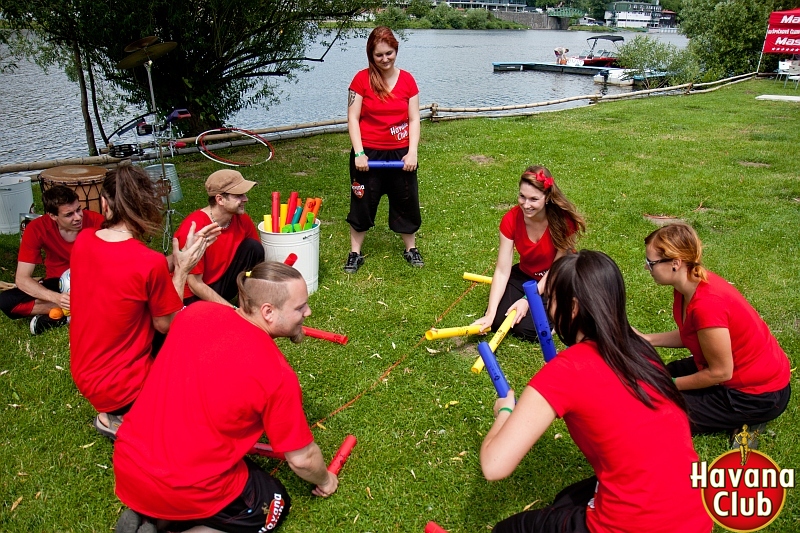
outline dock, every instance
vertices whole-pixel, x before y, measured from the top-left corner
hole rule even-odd
[[[497,72],[514,71],[530,71],[528,70],[538,71],[555,72],[567,74],[594,76],[603,70],[608,70],[608,67],[582,66],[578,66],[562,65],[554,63],[522,62],[493,62],[493,71]]]

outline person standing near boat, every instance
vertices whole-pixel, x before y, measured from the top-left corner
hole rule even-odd
[[[503,216],[500,225],[498,257],[492,281],[486,314],[473,323],[485,330],[490,327],[496,332],[508,314],[515,309],[517,313],[511,333],[526,340],[535,341],[538,337],[532,320],[523,320],[529,309],[522,286],[527,281],[536,280],[539,285],[539,292],[543,293],[545,281],[549,270],[554,261],[572,251],[575,247],[578,231],[585,232],[585,223],[575,207],[566,197],[556,184],[550,172],[546,167],[535,165],[524,170],[519,182],[518,204]],[[521,257],[519,263],[512,266],[515,247]]]
[[[355,75],[349,87],[348,96],[348,130],[352,145],[349,164],[351,185],[350,210],[346,220],[350,225],[351,250],[344,267],[346,273],[355,273],[365,261],[361,251],[366,231],[374,226],[376,213],[382,196],[387,194],[389,201],[389,228],[401,235],[404,245],[403,257],[413,267],[423,267],[424,263],[415,242],[415,235],[421,224],[417,175],[417,155],[420,133],[419,92],[413,75],[395,66],[399,42],[388,27],[378,26],[369,35],[366,48],[369,66]],[[399,161],[403,161],[403,168],[370,168],[369,161]]]

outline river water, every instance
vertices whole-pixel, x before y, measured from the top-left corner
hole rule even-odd
[[[571,56],[586,48],[586,38],[596,33],[552,30],[488,31],[448,30],[407,30],[400,42],[396,66],[412,72],[420,89],[420,103],[425,104],[436,103],[444,107],[480,107],[531,103],[597,93],[602,87],[593,83],[592,77],[541,72],[493,72],[492,62],[554,62],[553,49],[558,46],[567,47]],[[83,156],[87,153],[77,84],[69,81],[61,70],[52,69],[45,73],[33,63],[22,63],[17,71],[0,75],[0,124],[0,164]],[[229,119],[229,124],[243,128],[261,128],[346,117],[347,88],[355,72],[367,66],[364,37],[352,37],[343,45],[334,45],[322,63],[310,63],[311,70],[297,74],[296,81],[278,81],[279,102],[267,108],[259,105],[242,110]],[[117,117],[104,117],[106,131],[110,133],[118,125],[141,113],[146,107],[144,101],[139,109],[131,108],[128,115]],[[650,36],[683,48],[687,43],[687,38],[676,34],[656,34]],[[630,88],[608,87],[608,93],[630,91]],[[314,47],[309,55],[317,58],[324,50]],[[564,107],[586,104],[577,102],[559,105]],[[635,33],[623,33],[630,40]]]

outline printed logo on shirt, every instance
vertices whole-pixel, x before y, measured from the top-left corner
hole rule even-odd
[[[258,533],[265,533],[274,529],[278,524],[284,508],[284,503],[281,494],[275,493],[272,501],[268,506],[265,504],[262,509],[266,517],[266,521],[265,526],[260,529]]]
[[[403,124],[390,127],[390,133],[392,137],[399,141],[402,141],[407,138],[409,134],[408,129],[408,122],[401,123]]]
[[[364,196],[365,186],[360,184],[359,183],[354,181],[351,185],[352,190],[356,197],[361,198]]]
[[[700,488],[704,505],[711,518],[719,525],[729,530],[742,533],[758,531],[768,526],[777,518],[786,500],[786,489],[794,487],[794,469],[782,469],[767,455],[749,447],[757,436],[747,431],[747,426],[743,426],[743,431],[734,437],[741,447],[718,456],[709,466],[705,461],[693,463],[691,477],[692,488]]]

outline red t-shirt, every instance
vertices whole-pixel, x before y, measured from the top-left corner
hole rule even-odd
[[[238,247],[246,237],[260,242],[260,236],[251,218],[246,214],[234,214],[229,226],[224,230],[213,244],[207,248],[203,256],[190,274],[202,275],[203,282],[208,285],[212,284],[221,278],[231,263]],[[210,217],[202,210],[197,210],[186,217],[174,235],[178,238],[181,249],[185,245],[187,236],[192,222],[196,223],[195,232],[212,223]],[[193,295],[187,283],[184,290],[184,298],[192,297]]]
[[[500,231],[502,235],[513,241],[514,245],[520,256],[519,266],[524,273],[538,281],[547,273],[554,261],[558,250],[555,246],[548,226],[539,241],[534,243],[528,236],[522,209],[518,206],[513,206],[503,217],[500,224]],[[568,225],[572,234],[575,230],[574,223],[568,219]]]
[[[405,71],[401,70],[397,81],[389,96],[383,101],[375,94],[370,85],[368,69],[364,69],[356,74],[348,88],[362,96],[363,100],[359,125],[363,146],[369,148],[379,150],[393,150],[409,147],[409,100],[420,93],[412,75]]]
[[[729,329],[734,366],[731,379],[721,385],[750,394],[758,394],[782,390],[790,381],[790,362],[764,321],[744,297],[726,280],[709,271],[708,282],[701,281],[687,307],[685,323],[682,318],[683,297],[678,291],[674,291],[673,316],[678,327],[683,344],[692,354],[699,370],[708,366],[701,350],[697,335],[697,330],[716,327]]]
[[[692,463],[698,461],[692,442],[687,415],[676,405],[660,397],[655,402],[656,410],[650,409],[632,395],[601,357],[594,342],[584,341],[561,352],[529,381],[529,385],[538,391],[565,422],[574,441],[593,468],[598,478],[595,496],[587,508],[586,521],[589,530],[596,533],[603,532],[694,533],[711,531],[712,522],[703,505],[700,490],[691,487]]]
[[[47,214],[46,214],[31,221],[26,227],[22,237],[18,255],[18,261],[33,264],[40,264],[44,262],[46,270],[45,278],[58,278],[70,266],[70,257],[74,243],[65,241],[61,236],[58,224]],[[91,228],[99,229],[105,220],[102,215],[88,210],[83,210],[82,231]],[[44,251],[44,261],[42,257],[42,251]]]
[[[172,520],[189,520],[213,516],[241,494],[248,477],[244,456],[265,432],[274,450],[283,452],[299,450],[314,441],[302,408],[302,395],[297,376],[268,334],[243,318],[234,309],[211,302],[197,302],[178,314],[141,393],[118,433],[114,454],[116,493],[122,502],[138,512],[157,518]],[[214,332],[202,329],[209,324],[214,324]]]
[[[165,316],[180,310],[183,304],[172,283],[166,259],[163,255],[148,248],[135,238],[120,242],[107,242],[96,236],[95,229],[80,232],[75,244],[71,264],[71,313],[70,338],[71,372],[78,389],[98,412],[110,412],[128,405],[137,398],[153,360],[150,356],[155,329],[152,322],[153,317]]]

